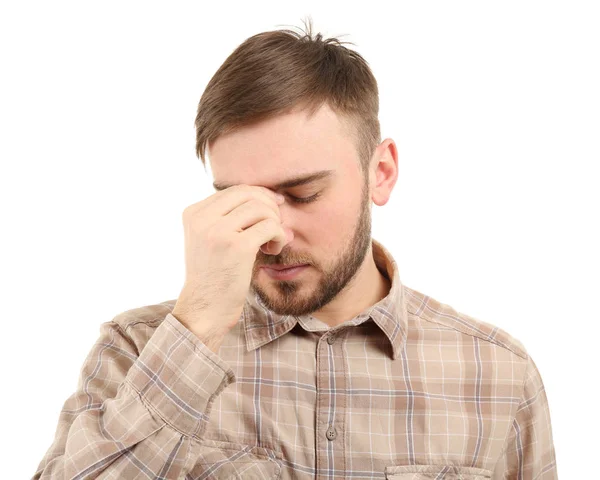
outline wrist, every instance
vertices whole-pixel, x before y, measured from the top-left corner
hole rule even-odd
[[[206,325],[206,323],[199,320],[192,320],[191,316],[187,315],[176,309],[174,309],[171,313],[185,328],[191,332],[206,346],[215,353],[217,353],[227,332],[220,328],[213,325]]]

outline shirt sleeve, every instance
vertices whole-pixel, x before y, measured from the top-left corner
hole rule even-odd
[[[139,355],[134,342],[114,319],[101,325],[99,337],[88,354],[81,369],[77,389],[65,402],[60,413],[54,440],[39,465],[32,479],[100,478],[180,478],[193,468],[194,456],[191,451],[201,438],[205,429],[213,399],[236,378],[230,367],[169,312],[156,329]]]
[[[523,480],[554,480],[558,478],[553,439],[549,405],[540,373],[532,358],[528,355],[522,397],[508,435],[503,454],[497,463],[492,478],[496,480],[518,479]]]

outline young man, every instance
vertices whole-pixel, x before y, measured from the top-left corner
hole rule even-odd
[[[394,140],[379,138],[377,83],[363,57],[333,39],[313,38],[310,28],[305,36],[288,31],[265,32],[249,38],[229,56],[210,81],[200,101],[196,120],[198,157],[210,156],[216,193],[184,210],[186,280],[178,299],[126,311],[100,326],[100,336],[84,363],[78,389],[64,402],[55,439],[33,478],[370,478],[557,479],[549,409],[540,373],[522,344],[503,330],[462,313],[400,283],[399,268],[388,250],[371,236],[371,204],[386,205],[398,177],[398,155]]]

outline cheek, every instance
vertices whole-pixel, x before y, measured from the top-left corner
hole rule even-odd
[[[352,228],[356,222],[356,215],[351,210],[340,205],[336,205],[329,208],[322,208],[306,215],[303,219],[303,226],[311,240],[321,243],[326,240],[330,240],[335,244],[337,238],[345,237]]]

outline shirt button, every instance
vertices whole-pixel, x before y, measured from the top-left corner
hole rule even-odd
[[[326,436],[329,441],[330,439],[330,441],[335,439],[337,435],[337,433],[333,427],[329,427],[326,432]]]
[[[331,335],[327,337],[327,342],[329,345],[333,345],[335,341],[335,335]]]

